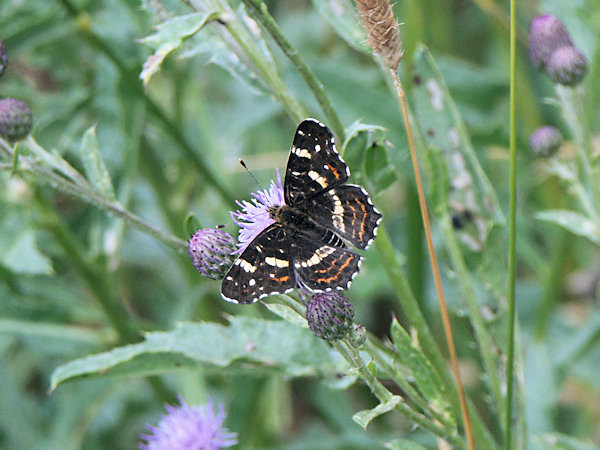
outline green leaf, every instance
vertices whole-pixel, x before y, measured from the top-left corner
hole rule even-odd
[[[457,234],[461,242],[473,252],[480,252],[484,247],[489,231],[496,223],[503,224],[504,218],[497,201],[495,193],[489,180],[480,165],[463,122],[449,93],[445,82],[432,56],[425,47],[420,47],[415,54],[413,62],[414,66],[412,71],[413,87],[409,93],[415,122],[418,127],[425,146],[428,150],[441,151],[446,164],[447,177],[449,181],[447,205],[448,209],[445,213],[473,223],[473,226],[458,230]],[[432,174],[430,183],[436,183],[436,178]],[[443,212],[438,208],[436,214]],[[442,192],[441,188],[436,188],[438,192]]]
[[[600,244],[600,227],[593,221],[579,213],[567,210],[548,210],[536,214],[536,218],[554,223],[577,235],[585,237],[595,244]]]
[[[110,199],[115,199],[115,194],[110,175],[105,164],[100,152],[96,135],[96,126],[94,125],[84,133],[80,149],[82,159],[86,175],[91,184],[100,192]]]
[[[367,42],[367,37],[363,26],[359,19],[356,11],[354,2],[349,0],[313,0],[312,2],[319,13],[348,44],[355,49],[367,54],[371,54],[371,49]]]
[[[419,347],[402,327],[394,317],[391,327],[391,336],[396,349],[398,362],[410,370],[414,378],[416,387],[419,391],[428,401],[435,410],[453,419],[450,405],[446,399],[441,380]]]
[[[185,368],[209,370],[215,366],[219,367],[219,373],[235,370],[259,370],[265,372],[280,372],[292,377],[324,375],[333,376],[348,369],[324,342],[316,338],[309,330],[294,326],[284,321],[272,321],[232,316],[227,326],[209,322],[197,323],[180,323],[174,330],[167,332],[154,332],[146,334],[144,342],[116,348],[107,352],[78,359],[57,368],[52,374],[51,385],[52,390],[65,381],[86,376],[100,377],[111,376],[142,376],[169,372]]]
[[[366,151],[365,170],[369,183],[370,190],[376,193],[383,191],[392,185],[397,178],[396,172],[393,167],[393,166],[388,163],[386,146],[392,145],[380,140],[376,140],[372,144]]]
[[[354,180],[358,183],[362,182],[365,170],[365,163],[367,155],[367,150],[372,147],[376,140],[376,133],[384,130],[384,128],[376,125],[372,125],[364,124],[359,121],[355,122],[346,129],[346,139],[342,148],[341,153],[350,169]]]
[[[576,438],[558,433],[550,433],[548,434],[538,435],[532,436],[531,442],[527,449],[534,450],[596,450],[599,448],[590,441],[586,442]]]
[[[0,202],[0,228],[4,231],[0,235],[0,264],[12,272],[32,275],[37,274],[42,274],[46,275],[52,273],[51,261],[38,250],[36,242],[36,232],[29,223],[28,217],[29,213],[24,210],[20,205],[14,205],[7,203]]]
[[[425,450],[426,448],[420,444],[416,442],[403,439],[395,439],[395,440],[385,443],[383,447],[395,450]]]
[[[158,25],[157,32],[141,40],[141,42],[147,45],[155,51],[145,62],[140,77],[143,81],[145,86],[147,86],[152,76],[159,70],[162,63],[168,54],[181,47],[185,39],[195,34],[209,22],[218,18],[221,13],[217,11],[207,13],[194,13],[186,15],[173,17]]]
[[[352,418],[357,423],[362,427],[366,429],[368,425],[373,419],[394,409],[397,405],[403,401],[402,397],[397,395],[393,395],[387,402],[381,403],[376,407],[372,409],[360,411],[354,414]]]

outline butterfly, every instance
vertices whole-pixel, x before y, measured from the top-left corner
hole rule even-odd
[[[234,262],[222,282],[221,292],[223,299],[237,303],[248,304],[272,294],[288,293],[298,286],[305,291],[318,292],[348,289],[354,277],[358,272],[362,257],[349,248],[348,244],[362,250],[367,249],[375,237],[382,216],[373,205],[369,196],[363,187],[346,183],[350,175],[348,167],[336,149],[332,132],[325,125],[314,119],[305,119],[297,128],[289,156],[283,186],[284,204],[270,206],[267,212],[273,221],[252,240]]]

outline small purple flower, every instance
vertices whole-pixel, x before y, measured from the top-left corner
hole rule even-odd
[[[230,234],[219,228],[205,228],[196,231],[190,238],[188,242],[188,254],[194,266],[199,273],[204,276],[215,280],[222,279],[229,268],[235,259],[236,245],[235,239]]]
[[[314,294],[308,302],[306,312],[306,318],[310,329],[314,332],[317,337],[327,340],[337,340],[346,336],[353,326],[354,309],[351,303],[341,293],[334,291]]]
[[[220,405],[216,414],[213,403],[210,399],[206,404],[195,407],[187,405],[180,394],[178,397],[180,406],[166,405],[167,413],[162,417],[158,427],[147,425],[149,432],[141,435],[142,442],[140,448],[146,450],[186,450],[191,449],[214,450],[234,446],[237,442],[237,434],[222,427],[226,416],[223,405]]]
[[[271,208],[285,204],[284,193],[279,172],[277,169],[277,184],[272,180],[269,189],[250,194],[255,198],[251,202],[247,201],[237,201],[237,204],[243,209],[231,213],[232,219],[240,228],[238,240],[239,241],[237,253],[242,253],[249,243],[260,234],[260,232],[275,222],[270,213]]]
[[[532,21],[530,26],[529,47],[529,51],[530,59],[538,70],[545,70],[552,55],[559,48],[573,45],[569,34],[566,28],[560,19],[555,16],[550,14],[536,16]]]
[[[559,130],[551,126],[544,126],[534,131],[530,136],[529,141],[530,147],[534,153],[540,157],[545,158],[553,156],[557,152],[561,145],[563,140],[562,136]]]
[[[555,51],[550,58],[547,65],[547,70],[548,76],[555,82],[567,86],[574,86],[580,83],[586,74],[588,67],[588,62],[584,54],[577,48],[570,46],[560,48]]]

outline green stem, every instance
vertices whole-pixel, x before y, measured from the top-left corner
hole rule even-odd
[[[192,1],[195,10],[206,11],[220,11],[224,13],[222,17],[225,26],[217,25],[216,31],[233,52],[255,73],[263,79],[264,83],[279,100],[294,121],[299,122],[306,117],[304,110],[300,104],[288,90],[280,76],[273,61],[269,61],[255,43],[256,39],[249,33],[247,29],[239,20],[227,2],[223,0]]]
[[[505,417],[504,421],[505,427],[505,448],[509,450],[512,446],[512,429],[513,389],[515,357],[515,348],[516,294],[515,290],[516,272],[516,205],[517,199],[516,128],[516,47],[516,0],[510,0],[510,85],[509,118],[510,133],[509,142],[510,159],[509,194],[509,237],[508,260],[508,284],[507,289],[508,317],[507,336],[508,342],[507,351],[506,384],[507,382]]]
[[[592,200],[592,205],[596,206],[600,204],[600,186],[598,176],[598,168],[597,159],[594,155],[594,151],[590,131],[587,123],[580,87],[572,88],[556,85],[555,89],[562,106],[564,119],[569,127],[576,142],[576,148],[579,158],[579,166],[585,175],[585,183],[591,194]],[[593,219],[596,221],[600,220],[597,210],[595,207]]]
[[[124,82],[135,94],[146,102],[150,112],[161,122],[166,133],[177,142],[186,156],[201,174],[208,184],[212,185],[227,203],[231,203],[235,197],[221,182],[222,178],[218,177],[200,154],[196,152],[179,128],[149,96],[144,90],[136,72],[130,69],[126,65],[107,43],[103,40],[92,30],[86,13],[78,11],[69,0],[59,0],[78,24],[77,28],[86,41],[92,46],[107,56],[120,71]]]
[[[443,424],[447,429],[451,429],[455,426],[446,417],[431,407],[429,403],[412,385],[409,381],[409,374],[403,373],[397,368],[393,367],[389,364],[387,359],[383,357],[382,353],[387,355],[392,358],[397,358],[397,355],[392,352],[383,351],[374,337],[369,336],[364,345],[367,352],[373,359],[376,364],[389,374],[391,378],[402,390],[406,396],[417,406],[424,411],[431,417]]]
[[[551,264],[548,271],[544,275],[545,282],[543,283],[544,287],[541,303],[536,316],[535,335],[536,340],[543,341],[546,337],[548,327],[550,318],[555,305],[560,296],[563,279],[563,273],[565,269],[565,261],[567,258],[573,242],[573,235],[562,228],[557,227],[552,240],[557,244],[553,247]]]
[[[391,400],[393,396],[374,375],[365,364],[358,351],[349,341],[336,341],[331,343],[353,368],[357,369],[360,375],[380,402],[385,403]],[[414,410],[404,401],[399,401],[394,408],[401,414],[418,425],[445,440],[455,448],[465,449],[466,445],[457,435],[447,431],[443,426]]]
[[[489,333],[481,313],[480,307],[469,276],[467,267],[458,243],[452,224],[450,216],[446,214],[440,218],[440,222],[444,235],[444,240],[450,256],[451,262],[465,298],[466,303],[469,310],[469,315],[475,334],[484,366],[487,379],[487,383],[492,393],[499,412],[501,422],[504,428],[506,424],[502,422],[504,418],[503,412],[504,398],[500,384],[497,366],[497,359],[494,355],[493,350],[493,340]]]
[[[178,250],[184,250],[188,247],[185,241],[156,229],[146,222],[126,209],[116,201],[108,198],[94,189],[87,181],[82,179],[83,186],[68,180],[52,171],[40,166],[29,157],[19,156],[19,168],[36,176],[37,180],[44,180],[63,192],[67,193],[107,211],[124,220],[136,228],[150,235],[171,247]],[[0,147],[7,156],[12,157],[12,148],[0,142]],[[32,146],[36,146],[36,153],[42,151],[51,156],[31,138],[26,142]]]
[[[269,13],[266,3],[258,0],[242,0],[245,5],[252,11],[255,18],[261,23],[284,53],[296,68],[311,90],[327,119],[329,125],[332,129],[340,142],[345,142],[345,137],[344,128],[337,114],[334,109],[321,81],[317,78],[314,72],[288,40],[273,17]]]

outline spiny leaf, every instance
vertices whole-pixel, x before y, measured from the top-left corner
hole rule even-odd
[[[141,40],[145,44],[154,49],[154,53],[145,61],[140,77],[143,81],[145,86],[147,86],[151,78],[159,69],[166,56],[180,47],[185,39],[195,34],[210,21],[218,19],[221,13],[217,11],[206,13],[194,13],[186,15],[174,17],[160,24],[157,28],[157,32]]]
[[[96,128],[94,124],[84,134],[80,149],[82,160],[87,178],[96,189],[110,199],[115,199],[115,194],[110,175],[105,164],[100,152],[96,135]]]
[[[360,411],[354,414],[352,418],[357,423],[362,427],[366,429],[368,425],[373,419],[394,409],[396,405],[403,401],[402,397],[395,395],[393,395],[387,402],[381,403],[376,407],[372,409]]]
[[[273,321],[240,317],[231,317],[228,326],[209,322],[197,323],[180,323],[173,331],[148,333],[143,342],[116,348],[103,353],[74,360],[55,369],[51,379],[51,390],[68,380],[89,376],[97,377],[110,376],[140,376],[170,372],[184,368],[209,370],[216,365],[221,373],[251,369],[266,372],[277,372],[292,376],[336,375],[347,369],[324,342],[318,339],[308,330],[290,324],[284,321]]]

